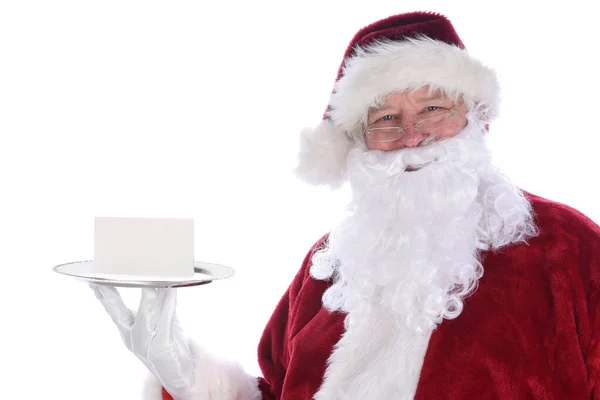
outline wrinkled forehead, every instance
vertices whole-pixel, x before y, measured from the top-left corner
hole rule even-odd
[[[369,109],[369,111],[376,111],[382,108],[396,106],[406,106],[428,104],[434,102],[440,102],[446,105],[449,103],[462,103],[461,96],[450,94],[441,89],[428,86],[424,86],[417,88],[411,88],[400,91],[393,91],[377,98],[374,104]]]

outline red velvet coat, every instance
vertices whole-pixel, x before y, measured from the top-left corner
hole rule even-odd
[[[463,312],[457,319],[444,322],[432,333],[414,399],[518,399],[600,400],[600,228],[585,216],[569,207],[530,195],[540,233],[527,244],[513,245],[499,252],[489,252],[483,256],[484,274],[476,291],[467,300]],[[319,242],[305,259],[300,270],[275,310],[259,344],[259,362],[264,377],[258,380],[264,399],[299,400],[312,398],[321,385],[328,358],[343,332],[343,314],[330,314],[321,305],[321,297],[328,284],[311,278],[309,271],[311,257]]]

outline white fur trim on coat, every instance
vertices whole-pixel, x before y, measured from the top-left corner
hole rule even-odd
[[[431,331],[420,333],[399,327],[397,320],[392,312],[379,305],[350,326],[336,345],[330,357],[322,385],[313,400],[348,399],[377,399],[412,400],[416,391],[425,355],[431,335]]]
[[[188,400],[258,400],[262,399],[262,395],[258,387],[258,379],[247,374],[240,365],[214,357],[208,353],[192,343],[191,346],[193,351],[195,362],[195,369],[194,373],[195,381],[194,394]],[[158,379],[151,374],[144,385],[142,400],[162,400],[162,386]]]
[[[495,71],[473,58],[463,48],[425,37],[419,37],[396,41],[385,40],[357,50],[345,63],[342,74],[335,87],[329,103],[328,119],[322,121],[316,129],[303,131],[297,176],[301,179],[311,184],[324,184],[339,188],[345,181],[346,157],[352,144],[350,138],[360,137],[360,133],[364,128],[369,107],[374,106],[389,93],[428,86],[432,89],[441,89],[451,96],[461,95],[470,107],[475,106],[487,123],[496,117],[500,101],[500,90]]]

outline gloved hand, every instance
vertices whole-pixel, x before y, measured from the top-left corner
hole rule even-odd
[[[175,400],[187,400],[193,396],[192,389],[194,385],[194,358],[187,339],[177,320],[176,313],[176,289],[158,289],[148,288],[142,289],[142,295],[137,314],[133,313],[125,304],[116,288],[107,286],[91,284],[91,287],[116,325],[127,348],[143,362]]]

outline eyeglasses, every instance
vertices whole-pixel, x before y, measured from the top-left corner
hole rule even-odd
[[[445,129],[450,124],[450,120],[458,114],[458,110],[455,108],[449,109],[437,110],[429,112],[427,117],[419,121],[415,124],[411,126],[399,127],[401,126],[386,126],[369,128],[364,132],[370,141],[378,143],[390,142],[398,140],[406,133],[406,130],[412,128],[425,135],[431,136],[440,131]]]

